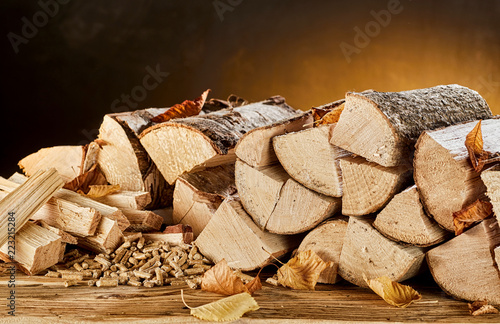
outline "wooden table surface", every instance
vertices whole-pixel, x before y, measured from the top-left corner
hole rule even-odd
[[[470,316],[466,302],[454,300],[442,292],[431,279],[426,277],[407,282],[418,290],[424,297],[404,310],[389,305],[370,290],[357,287],[345,282],[334,285],[317,285],[316,291],[300,291],[264,284],[263,289],[255,293],[254,297],[260,306],[259,310],[247,314],[238,322],[266,323],[281,322],[285,323],[350,322],[461,323],[500,323],[500,315]],[[183,323],[202,322],[189,315],[189,311],[182,303],[179,287],[157,287],[153,288],[122,286],[111,288],[102,288],[83,286],[64,288],[61,279],[55,279],[38,276],[30,277],[18,273],[16,277],[16,317],[8,316],[6,306],[1,306],[0,322],[17,323],[93,323],[97,322],[174,323]],[[188,305],[195,307],[220,299],[221,295],[191,289],[183,286],[185,300]],[[0,280],[0,296],[4,305],[10,289],[7,285],[9,278],[2,276]]]

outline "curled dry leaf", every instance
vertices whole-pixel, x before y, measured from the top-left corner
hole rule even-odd
[[[476,222],[480,221],[486,218],[491,215],[493,211],[493,207],[491,203],[484,200],[478,199],[473,203],[468,206],[457,212],[453,213],[453,218],[455,230],[455,234],[458,235],[462,234],[464,230],[472,226]]]
[[[244,292],[244,293],[237,294],[205,305],[194,308],[190,308],[191,315],[201,320],[214,321],[231,321],[239,319],[246,313],[250,311],[254,311],[260,309],[254,298],[248,293]]]
[[[86,194],[90,191],[90,185],[106,185],[107,181],[104,175],[100,170],[97,164],[94,164],[90,170],[80,175],[71,181],[65,184],[64,188],[74,191],[79,193]]]
[[[301,251],[278,270],[278,283],[286,287],[289,287],[293,289],[305,289],[314,290],[316,284],[320,274],[330,263],[324,262],[313,250],[309,250],[305,251]]]
[[[246,288],[249,293],[252,294],[256,291],[262,289],[262,284],[259,275],[257,275],[254,279],[246,284],[245,285]]]
[[[422,296],[416,291],[412,287],[400,284],[392,280],[386,276],[384,276],[374,279],[367,279],[363,273],[363,278],[368,285],[375,293],[381,297],[389,304],[395,306],[404,308],[411,304],[413,301],[421,299]]]
[[[224,258],[214,266],[203,275],[201,286],[201,289],[205,291],[213,292],[225,295],[232,295],[237,294],[248,291],[241,279],[235,275],[232,269],[228,266],[227,262]]]
[[[312,113],[314,121],[314,125],[330,124],[337,123],[344,108],[345,99],[341,99],[329,104],[319,107],[312,107]]]
[[[465,145],[467,149],[471,163],[473,167],[476,172],[480,172],[486,164],[494,162],[500,161],[499,152],[494,154],[490,152],[484,150],[483,145],[484,145],[481,127],[481,119],[472,130],[466,137]]]
[[[476,301],[471,304],[470,302],[468,305],[469,310],[470,314],[474,316],[488,314],[499,314],[499,310],[491,305],[488,305],[486,301]]]
[[[314,124],[318,125],[321,125],[337,123],[344,108],[344,103],[341,104],[329,112],[325,115],[318,121]]]
[[[109,195],[116,192],[120,190],[120,185],[89,185],[90,189],[86,196],[90,198],[97,198]]]
[[[180,104],[176,104],[168,109],[164,113],[155,117],[150,121],[157,123],[165,122],[175,118],[183,118],[198,115],[201,111],[207,98],[208,94],[211,90],[207,89],[202,95],[194,100],[186,100]]]

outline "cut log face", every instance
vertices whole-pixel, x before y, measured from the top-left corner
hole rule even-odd
[[[234,269],[249,270],[253,270],[261,267],[272,261],[274,257],[278,257],[292,250],[298,246],[302,237],[298,236],[283,236],[262,231],[253,221],[251,217],[246,213],[239,201],[231,200],[225,200],[221,205],[208,224],[198,237],[195,242],[202,254],[215,262],[225,259],[230,267]]]
[[[430,246],[442,242],[449,236],[448,232],[444,230],[435,222],[427,216],[420,201],[416,185],[408,188],[395,196],[377,216],[373,224],[374,227],[385,236],[393,240],[419,246]]]
[[[22,271],[29,275],[34,275],[58,263],[59,259],[62,240],[60,236],[49,230],[29,222],[17,231],[15,237],[15,256],[14,260],[19,264]],[[8,252],[8,243],[4,243],[0,249],[0,258],[6,262],[11,262]]]
[[[131,209],[142,210],[146,208],[152,201],[150,192],[142,191],[125,191],[121,190],[118,192],[114,193],[93,199],[107,205],[119,208],[126,208]]]
[[[273,137],[293,132],[297,132],[311,127],[313,123],[312,113],[308,111],[290,118],[282,120],[270,125],[259,127],[250,131],[244,135],[235,147],[235,152],[238,158],[253,167],[262,167],[277,163],[278,159],[273,148],[272,139]]]
[[[342,170],[343,182],[342,214],[352,216],[361,216],[376,212],[382,208],[411,180],[412,170],[410,165],[403,165],[388,168],[367,160],[361,157],[347,157],[341,159],[340,166]]]
[[[18,164],[19,166],[28,177],[34,175],[37,171],[51,168],[55,168],[65,183],[70,182],[80,174],[80,172],[83,156],[83,146],[56,146],[54,147],[44,148],[22,159]]]
[[[100,223],[94,236],[81,237],[77,238],[78,240],[78,245],[97,253],[105,253],[107,249],[115,249],[124,241],[124,237],[116,221],[110,219],[106,217],[103,217]]]
[[[307,188],[328,196],[338,197],[342,197],[342,177],[338,158],[348,156],[351,153],[330,144],[329,139],[330,125],[323,125],[318,127],[279,136],[273,138],[273,146],[280,163],[290,176]]]
[[[187,172],[194,172],[207,167],[213,167],[224,164],[234,163],[235,159],[234,148],[237,143],[244,134],[255,128],[272,124],[280,120],[295,116],[297,112],[285,104],[284,100],[277,105],[273,102],[266,101],[218,111],[203,115],[177,119],[150,127],[141,133],[140,138],[142,144],[158,167],[168,183],[173,184],[180,175]]]
[[[436,283],[447,293],[456,298],[470,301],[485,300],[490,304],[495,305],[500,305],[500,279],[498,271],[494,265],[487,233],[487,227],[490,223],[490,220],[486,220],[447,242],[427,252],[427,262]]]
[[[474,121],[437,130],[423,132],[418,141],[416,147],[414,162],[414,177],[416,185],[419,189],[424,206],[428,212],[441,226],[450,231],[454,231],[453,218],[453,213],[458,211],[484,196],[486,188],[479,174],[473,168],[470,162],[468,153],[464,143],[467,135],[478,122]],[[500,119],[491,119],[482,121],[482,130],[484,146],[484,150],[492,152],[500,152]]]
[[[183,175],[177,179],[174,192],[173,211],[173,222],[183,224],[190,225],[195,236],[199,235],[203,229],[208,223],[213,215],[224,199],[234,196],[237,193],[234,176],[235,171],[234,164],[229,164],[194,173],[188,173]]]
[[[397,243],[385,237],[372,227],[370,220],[362,219],[354,217],[350,217],[346,234],[340,257],[339,274],[348,281],[356,285],[363,287],[368,287],[362,275],[364,274],[370,279],[386,276],[392,280],[400,282],[415,276],[419,272],[425,256],[425,252],[423,248],[412,246],[405,246]]]
[[[347,93],[345,106],[338,123],[333,132],[331,143],[386,167],[409,163],[411,159],[412,148],[421,132],[473,120],[492,118],[492,113],[486,102],[477,92],[458,85],[442,85],[430,88],[398,92],[381,92]]]
[[[496,216],[498,221],[500,222],[500,166],[496,166],[487,170],[486,170],[481,173],[481,178],[487,188],[487,192],[486,193],[490,200],[493,206],[493,211]]]
[[[167,226],[164,232],[156,233],[143,233],[143,238],[144,236],[146,242],[150,240],[153,241],[159,241],[167,243],[171,245],[191,244],[194,238],[192,227],[180,224],[179,225]]]
[[[326,221],[308,233],[298,248],[298,252],[312,250],[325,262],[333,262],[331,266],[322,271],[318,279],[318,283],[332,284],[342,280],[337,274],[341,251],[347,229],[348,223],[345,219],[335,219]]]

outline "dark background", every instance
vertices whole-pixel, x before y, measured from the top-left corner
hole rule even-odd
[[[396,91],[452,83],[462,84],[481,92],[496,114],[500,114],[500,1],[400,1],[397,13],[385,18],[383,27],[372,15],[386,9],[396,1],[304,1],[224,0],[177,1],[128,0],[114,1],[90,0],[65,0],[66,4],[57,4],[58,12],[44,22],[40,1],[3,0],[0,6],[1,41],[0,130],[0,176],[8,176],[17,169],[17,160],[43,147],[90,142],[95,137],[103,115],[112,112],[112,103],[141,86],[149,66],[170,74],[152,90],[147,90],[136,107],[117,105],[123,109],[169,106],[199,96],[204,89],[212,88],[212,97],[226,98],[231,92],[250,100],[261,100],[276,94],[283,95],[293,107],[305,109],[341,98],[347,90],[374,89],[384,91]],[[36,35],[23,36],[23,25],[39,18]],[[364,31],[366,26],[371,27],[369,40],[355,42],[356,26]],[[340,44],[359,45],[358,50],[346,58]],[[17,54],[9,39],[14,33],[28,42],[19,44]],[[42,3],[53,3],[57,0],[42,0]]]

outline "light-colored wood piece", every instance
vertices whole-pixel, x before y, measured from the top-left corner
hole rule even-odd
[[[97,253],[104,253],[108,249],[114,250],[124,241],[124,237],[122,232],[119,227],[116,221],[108,218],[109,217],[103,217],[100,222],[95,235],[91,236],[83,237],[78,237],[78,245]]]
[[[44,148],[23,158],[18,164],[19,166],[28,177],[34,175],[37,171],[49,168],[55,168],[58,172],[65,183],[70,182],[80,174],[83,152],[83,146],[53,146],[55,147]]]
[[[382,208],[401,190],[405,187],[411,179],[412,170],[410,165],[402,165],[387,168],[358,156],[359,157],[348,157],[341,159],[340,166],[342,170],[343,182],[342,214],[352,216],[361,216],[376,212]]]
[[[40,226],[51,231],[52,232],[60,236],[62,244],[66,243],[75,245],[78,243],[77,238],[66,232],[56,227],[51,226],[44,221],[42,220],[37,220],[39,221],[35,221],[35,224]]]
[[[15,217],[15,229],[20,230],[33,214],[41,208],[64,184],[64,182],[55,168],[44,171],[38,171],[24,183],[11,192],[0,201],[0,246],[6,243],[9,235],[9,217]]]
[[[233,108],[229,108],[203,115],[176,119],[150,127],[141,133],[140,138],[141,143],[147,151],[169,184],[173,184],[178,177],[187,172],[194,172],[207,167],[213,167],[224,164],[234,163],[235,159],[234,148],[244,134],[255,128],[271,124],[280,120],[292,117],[298,113],[287,105],[282,97],[277,104],[274,99]]]
[[[163,218],[155,213],[151,211],[146,210],[142,210],[128,209],[122,208],[121,210],[131,224],[126,228],[130,231],[146,232],[151,231],[156,231],[160,229],[163,222]]]
[[[420,247],[401,245],[385,237],[381,234],[371,225],[371,221],[367,219],[354,217],[350,217],[347,230],[342,249],[338,273],[346,280],[358,286],[367,287],[367,285],[363,278],[363,273],[369,280],[383,276],[388,276],[391,280],[400,282],[410,278],[418,274],[425,257],[425,250]]]
[[[437,284],[447,293],[458,299],[471,301],[486,300],[489,304],[496,305],[500,305],[500,277],[497,269],[494,265],[494,261],[491,253],[487,227],[491,224],[492,219],[486,219],[481,223],[459,235],[447,242],[427,252],[427,261],[430,270]]]
[[[402,242],[418,246],[430,246],[444,241],[449,235],[447,231],[443,229],[434,221],[427,216],[420,201],[417,188],[414,184],[395,196],[377,216],[373,224],[374,227],[385,236],[397,242]]]
[[[58,263],[59,259],[62,240],[60,236],[47,229],[29,222],[28,222],[17,231],[15,235],[15,255],[14,259],[18,264],[23,272],[29,275],[34,275]],[[9,253],[9,243],[7,242],[0,247],[0,258],[6,262],[10,262]]]
[[[338,158],[348,156],[350,153],[329,143],[330,125],[322,125],[317,127],[279,136],[273,138],[273,142],[274,150],[281,164],[290,176],[306,187],[322,194],[335,197],[342,197],[342,176]]]
[[[266,126],[256,128],[243,135],[235,148],[235,153],[238,158],[253,167],[261,167],[275,164],[278,160],[273,148],[272,138],[276,136],[293,132],[297,132],[311,127],[313,123],[312,113],[308,111],[292,117]]]
[[[486,189],[479,173],[475,172],[471,164],[467,150],[464,143],[467,135],[476,125],[478,121],[474,121],[437,130],[423,132],[417,142],[414,161],[414,179],[420,193],[423,204],[428,212],[441,226],[450,231],[454,231],[453,214],[485,195]],[[484,145],[484,150],[491,152],[500,152],[500,119],[482,120],[482,133]]]
[[[442,85],[430,88],[398,92],[386,92],[368,91],[361,93],[347,93],[345,107],[332,134],[331,143],[386,167],[410,163],[414,144],[422,131],[429,130],[473,120],[491,118],[492,114],[486,102],[477,92],[458,85]]]
[[[500,223],[500,166],[495,166],[486,170],[481,173],[481,178],[485,185],[487,189],[486,194],[490,200],[493,206],[493,210],[496,217]]]
[[[347,219],[341,218],[328,220],[309,232],[303,240],[297,250],[302,251],[313,250],[324,262],[332,262],[332,265],[323,270],[318,279],[318,283],[332,284],[341,280],[341,278],[338,274],[338,267],[343,244],[348,225]]]
[[[232,269],[251,270],[261,267],[272,261],[274,257],[278,257],[293,249],[299,245],[301,238],[296,236],[287,236],[268,233],[263,231],[254,223],[252,219],[245,211],[239,201],[233,200],[225,200],[221,205],[208,224],[198,237],[195,242],[202,254],[209,258],[215,262],[220,262],[224,258]]]
[[[495,261],[497,268],[499,272],[500,275],[500,246],[499,246],[495,248],[493,254],[494,252]]]
[[[153,241],[161,241],[172,245],[191,244],[194,238],[192,231],[188,232],[184,231],[185,232],[177,232],[167,233],[163,232],[155,233],[143,233],[143,237],[144,237],[146,241],[152,240]]]
[[[181,176],[177,179],[174,192],[173,211],[173,223],[190,225],[195,236],[198,236],[209,221],[223,200],[236,194],[235,177],[235,168],[233,163],[194,173],[188,173]]]
[[[120,191],[107,195],[93,199],[107,205],[119,208],[126,208],[131,209],[142,210],[146,208],[152,201],[150,192],[142,191],[130,191],[120,190]]]

